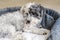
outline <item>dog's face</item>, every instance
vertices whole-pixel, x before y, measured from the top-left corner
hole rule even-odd
[[[41,24],[43,16],[44,16],[43,13],[42,7],[43,9],[43,7],[38,4],[33,3],[29,3],[27,4],[21,8],[21,12],[25,18],[26,22],[25,21],[24,31],[33,32],[31,33],[43,34],[41,35],[45,34],[43,35],[48,34],[49,34],[50,31],[46,29],[43,28]]]
[[[40,26],[38,27],[42,27],[41,26],[40,24],[42,20],[43,15],[42,10],[42,6],[41,6],[38,4],[33,3],[29,3],[27,4],[21,8],[21,12],[22,12],[26,20],[27,27],[28,26],[36,26],[38,23]],[[41,9],[40,10],[40,8],[41,8]]]

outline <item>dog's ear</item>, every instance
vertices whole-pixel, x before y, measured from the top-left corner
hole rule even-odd
[[[24,10],[24,6],[22,6],[20,10],[20,13],[24,14],[22,13],[26,12]]]

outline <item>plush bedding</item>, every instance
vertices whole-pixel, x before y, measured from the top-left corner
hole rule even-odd
[[[11,7],[11,8],[3,8],[3,9],[0,9],[0,40],[24,40],[24,38],[29,36],[29,38],[25,39],[28,40],[31,39],[32,40],[33,39],[33,40],[45,40],[45,39],[43,39],[45,37],[41,35],[33,34],[33,33],[27,33],[27,32],[24,32],[24,33],[18,31],[19,28],[17,28],[17,30],[16,30],[16,28],[15,28],[16,26],[21,26],[19,22],[21,22],[21,21],[19,21],[22,18],[22,16],[20,17],[19,11],[21,7]],[[58,23],[60,21],[60,19],[57,20],[57,22],[54,24],[53,28],[51,29],[51,35],[48,40],[60,40],[60,35],[59,34],[60,33],[60,29],[59,28],[60,27],[60,23]],[[10,22],[9,20],[11,20]],[[17,33],[16,31],[18,31]],[[36,36],[35,38],[34,36]],[[5,17],[7,17],[5,18]],[[17,17],[19,17],[17,18]],[[58,26],[56,27],[56,26]],[[7,30],[9,30],[7,31]],[[21,34],[23,34],[21,35]],[[23,37],[22,36],[23,35]],[[12,13],[12,14],[11,13]],[[7,14],[7,15],[6,15]],[[57,24],[58,23],[58,24]],[[59,25],[59,26],[58,25]],[[2,30],[2,31],[1,31]],[[27,35],[26,34],[27,34]],[[41,38],[40,37],[41,37]]]

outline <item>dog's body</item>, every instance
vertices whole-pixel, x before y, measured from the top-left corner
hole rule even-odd
[[[26,23],[25,25],[24,28],[23,28],[24,32],[28,32],[29,33],[30,32],[30,33],[39,34],[39,35],[44,35],[45,39],[43,38],[43,36],[41,36],[44,40],[47,40],[47,38],[49,37],[50,34],[50,30],[49,30],[45,27],[45,24],[42,24],[42,22],[44,22],[45,20],[44,18],[45,18],[45,16],[48,18],[47,20],[48,20],[47,22],[50,21],[50,23],[49,24],[54,23],[54,20],[53,17],[50,16],[50,15],[46,14],[44,11],[46,10],[43,10],[43,9],[39,9],[43,7],[38,4],[35,4],[35,3],[29,3],[29,4],[27,4],[21,8],[20,12],[23,14],[24,17],[25,17]],[[44,27],[41,26],[44,26]],[[45,28],[44,27],[45,27]],[[38,39],[37,40],[38,40]]]

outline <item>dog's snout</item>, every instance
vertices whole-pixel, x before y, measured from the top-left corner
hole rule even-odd
[[[29,24],[30,22],[30,20],[27,20],[26,24]]]

